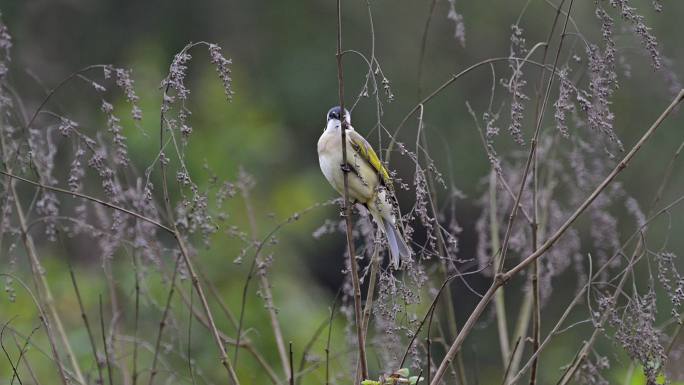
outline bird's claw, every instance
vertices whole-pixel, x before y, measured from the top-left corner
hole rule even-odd
[[[348,164],[341,164],[340,167],[343,172],[348,173],[352,171],[352,169],[350,165]]]

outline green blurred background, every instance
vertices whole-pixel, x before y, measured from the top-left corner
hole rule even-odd
[[[161,82],[171,59],[187,42],[204,40],[222,45],[224,54],[233,59],[234,100],[227,104],[215,72],[203,51],[194,51],[188,81],[194,131],[187,156],[192,170],[200,174],[205,163],[221,178],[235,179],[242,166],[257,181],[252,196],[261,237],[290,214],[336,196],[320,174],[315,146],[324,125],[326,111],[337,102],[335,1],[260,1],[0,0],[1,13],[14,39],[11,80],[22,96],[36,103],[44,92],[76,69],[98,62],[131,68],[144,113],[141,130],[125,122],[132,158],[141,169],[151,161],[151,151],[156,151]],[[274,256],[272,284],[286,339],[300,349],[327,315],[342,278],[344,238],[341,233],[314,239],[311,234],[327,219],[337,219],[336,207],[317,208],[278,233],[279,245],[269,250]],[[462,258],[471,258],[477,245],[474,224],[481,211],[476,202],[486,188],[481,182],[490,168],[465,104],[468,100],[478,112],[485,110],[489,101],[491,74],[486,66],[461,79],[425,107],[425,129],[432,155],[450,185],[455,186],[467,196],[458,202],[457,218],[464,230],[459,240]],[[482,59],[509,55],[510,28],[528,1],[457,1],[456,10],[463,15],[466,29],[465,48],[453,36],[454,25],[447,17],[449,2],[440,0],[436,5],[427,40],[422,85],[425,94],[462,69]],[[418,63],[421,41],[431,2],[426,0],[380,0],[370,2],[375,34],[375,53],[397,99],[384,105],[383,123],[391,132],[418,100]],[[615,129],[628,148],[672,99],[664,73],[654,72],[637,39],[617,21],[618,52],[631,64],[631,78],[626,78],[619,66],[620,86],[614,97]],[[97,295],[105,290],[100,259],[85,245],[68,250],[45,241],[39,246],[53,290],[85,368],[89,368],[89,347],[77,313],[65,261],[74,263],[89,308],[96,309]],[[620,178],[628,192],[645,206],[651,200],[666,164],[684,137],[682,112],[666,122]],[[202,252],[201,265],[232,309],[237,311],[247,266],[233,264],[240,247],[218,236],[214,248]],[[634,1],[659,40],[661,53],[674,63],[668,70],[683,77],[684,55],[681,29],[684,1],[665,2],[663,13],[654,12],[650,1]],[[463,349],[470,377],[482,383],[499,383],[501,367],[495,333],[489,328],[475,331]],[[371,34],[366,1],[343,1],[343,46],[367,53],[371,50]],[[252,285],[244,323],[253,329],[251,337],[280,373],[266,312]],[[542,363],[541,384],[557,380],[560,366],[568,362],[587,329],[576,328],[560,336]],[[102,124],[97,102],[82,97],[83,87],[75,84],[60,91],[58,106],[67,116],[94,126]],[[544,0],[531,0],[521,20],[529,46],[545,39],[555,12]],[[0,300],[0,322],[17,315],[11,324],[26,334],[37,321],[29,298],[19,290],[16,303]],[[210,379],[223,378],[212,343],[203,329],[195,337],[196,361]],[[347,104],[355,100],[366,74],[366,65],[354,55],[344,56]],[[577,287],[570,271],[553,283],[558,300],[549,304],[543,312],[555,321]],[[577,1],[572,14],[585,35],[596,41],[600,35],[592,1]],[[374,99],[364,97],[353,112],[353,125],[363,134],[376,123]],[[114,275],[121,289],[122,307],[129,309],[133,279],[129,262],[116,263]],[[671,213],[669,250],[684,251],[682,208]],[[240,376],[245,383],[265,383],[263,372],[241,352]],[[608,378],[622,381],[628,364],[619,348],[603,340],[616,359]],[[677,164],[663,202],[669,202],[684,190],[683,166]],[[457,285],[457,313],[462,323],[477,299]],[[391,167],[410,182],[415,166],[403,156],[393,156]],[[248,228],[242,202],[232,202],[229,223]],[[416,120],[410,118],[399,139],[408,143],[415,142]],[[146,309],[142,322],[152,329],[158,320],[159,308]],[[344,320],[340,316],[332,339],[337,346],[344,346]],[[497,143],[500,154],[515,147],[504,132]],[[489,280],[478,276],[471,279],[474,288],[484,290]],[[0,383],[6,383],[10,367],[0,361]],[[151,281],[150,286],[164,299],[164,282]],[[508,305],[514,311],[521,299],[511,290]],[[402,193],[399,200],[408,208],[412,203],[412,193]],[[49,376],[51,366],[43,359],[38,375]],[[496,66],[500,76],[510,76],[505,62]],[[624,233],[629,234],[634,229],[624,213]],[[322,383],[319,372],[305,383]],[[218,322],[227,330],[231,330],[224,318]],[[451,192],[439,191],[442,201]],[[320,340],[314,353],[322,355]]]

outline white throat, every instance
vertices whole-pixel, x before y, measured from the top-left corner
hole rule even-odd
[[[341,124],[340,120],[335,119],[331,119],[327,121],[326,131],[335,131],[339,132],[341,125]],[[347,130],[353,130],[353,128],[350,123],[348,119],[347,121]]]

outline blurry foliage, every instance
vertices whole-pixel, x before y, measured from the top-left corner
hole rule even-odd
[[[74,70],[92,63],[112,63],[132,69],[143,114],[141,122],[131,120],[125,100],[119,95],[114,106],[122,120],[132,164],[149,165],[158,149],[160,87],[171,57],[189,41],[217,41],[232,60],[234,100],[226,104],[223,87],[208,59],[197,53],[188,75],[193,132],[186,151],[189,169],[201,187],[206,188],[211,175],[235,181],[241,169],[247,170],[256,182],[251,194],[261,238],[289,215],[335,196],[318,171],[315,145],[324,125],[324,112],[337,101],[337,84],[334,59],[335,9],[333,1],[241,1],[23,1],[1,0],[0,9],[15,39],[10,77],[20,94],[32,101],[27,108],[33,110],[45,91]],[[337,220],[338,207],[330,205],[310,211],[275,235],[280,244],[265,253],[274,256],[271,281],[284,335],[293,345],[297,358],[316,329],[326,320],[343,277],[343,233],[327,234],[315,240],[311,235],[326,219]],[[477,112],[487,109],[492,78],[487,67],[468,75],[426,107],[425,131],[431,155],[450,187],[455,185],[467,197],[456,201],[456,216],[464,230],[459,239],[460,254],[471,259],[476,253],[475,224],[481,214],[477,199],[488,190],[482,179],[489,171],[488,160],[464,102],[470,101]],[[453,1],[438,1],[429,32],[422,82],[423,96],[464,67],[484,58],[508,54],[511,26],[526,1],[499,3],[456,1],[466,29],[465,48],[454,37]],[[418,99],[416,74],[420,41],[430,2],[380,0],[372,2],[377,56],[396,93],[396,102],[384,104],[383,124],[391,131]],[[67,263],[73,264],[87,309],[97,309],[98,295],[109,290],[101,275],[103,266],[92,245],[62,238],[55,243],[40,242],[39,250],[55,299],[82,367],[91,369],[90,350],[69,278]],[[616,90],[611,108],[615,114],[614,129],[625,144],[631,144],[671,98],[665,80],[660,83],[632,33],[619,33],[615,42],[631,63],[630,78]],[[244,203],[239,194],[224,206],[228,216],[209,249],[200,251],[199,266],[233,310],[237,310],[249,263],[235,264],[245,244],[225,234],[227,227],[250,228]],[[662,175],[653,165],[665,165],[682,139],[680,119],[667,122],[621,178],[625,190],[645,205]],[[663,13],[656,13],[646,0],[637,2],[661,43],[661,52],[675,65],[669,70],[683,76],[680,22],[684,2],[666,2]],[[480,383],[498,383],[501,378],[496,335],[485,328],[475,331],[463,351]],[[56,105],[93,133],[106,124],[87,87],[76,83],[60,91]],[[254,296],[256,286],[253,282],[245,314],[246,335],[271,364],[279,361],[262,300]],[[27,335],[38,325],[36,310],[26,292],[15,284],[15,302],[0,299],[0,321]],[[167,273],[165,279],[142,269],[150,296],[141,308],[141,328],[155,330],[166,296],[173,262],[165,261],[161,269]],[[366,2],[344,1],[344,46],[366,51],[371,50]],[[559,368],[574,352],[581,331],[571,328],[548,349],[541,367],[540,384],[556,380]],[[200,377],[224,380],[210,336],[193,330],[192,349]],[[130,328],[135,271],[131,256],[121,255],[112,272],[118,286],[127,291],[119,293],[124,320]],[[526,35],[544,39],[553,12],[545,1],[532,1],[521,22]],[[576,288],[574,271],[555,278],[554,293],[561,297],[543,309],[555,321]],[[364,97],[353,113],[355,127],[376,144],[375,102]],[[354,100],[365,77],[366,63],[351,55],[345,57],[348,101]],[[239,358],[242,383],[266,383],[267,377],[244,350]],[[594,2],[578,2],[572,16],[594,37],[600,33],[593,14]],[[677,210],[669,226],[668,249],[684,251],[682,209]],[[455,292],[457,320],[462,323],[472,307],[468,289],[457,283]],[[349,331],[344,315],[334,317],[332,343],[343,351]],[[409,184],[416,166],[396,151],[391,166]],[[55,376],[51,361],[31,350],[37,377]],[[680,167],[673,173],[666,201],[681,193],[684,177]],[[631,233],[633,221],[625,208],[612,210],[627,226],[618,228],[620,235]],[[13,273],[28,270],[22,248],[13,250],[17,265],[6,268]],[[407,143],[415,142],[416,119],[411,119],[399,138]],[[500,154],[516,148],[508,136],[502,134],[494,140]],[[167,330],[170,335],[186,336],[188,314]],[[628,364],[608,370],[609,382],[623,381]],[[326,332],[318,338],[312,362],[321,362]],[[332,360],[337,372],[349,370],[349,354]],[[217,316],[219,329],[234,333],[235,329],[224,316]],[[411,192],[399,192],[399,200],[409,208],[415,195]],[[0,381],[6,380],[12,369],[0,359]],[[168,366],[186,365],[185,359],[168,354]],[[479,291],[486,287],[485,277],[473,277],[472,286]],[[305,383],[323,383],[322,366]],[[447,202],[452,190],[436,188],[440,202]],[[517,309],[523,298],[514,294],[509,296],[509,308]],[[667,236],[662,229],[649,235],[659,245]],[[32,339],[40,347],[48,346],[45,337],[38,332]],[[171,305],[188,313],[178,295]],[[415,304],[416,314],[425,314],[428,304]],[[639,369],[631,383],[646,383]],[[90,311],[91,324],[96,325],[99,315]],[[23,197],[30,193],[26,186],[17,186]],[[181,284],[191,293],[189,280],[184,276]],[[613,348],[611,341],[600,341],[601,347]],[[531,112],[521,124],[529,128]],[[157,174],[152,183],[162,185]],[[619,362],[627,357],[615,352]],[[497,66],[504,73],[506,62]],[[214,313],[222,312],[212,303]]]

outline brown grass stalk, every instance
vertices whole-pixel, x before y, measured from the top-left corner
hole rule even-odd
[[[85,310],[79,288],[72,267],[69,263],[69,271],[72,283],[79,307],[82,319],[87,332],[92,353],[96,368],[97,368],[98,374],[99,383],[104,384],[102,369],[98,362],[98,357],[97,350],[94,337]]]
[[[193,286],[199,298],[208,323],[211,334],[218,349],[221,365],[226,369],[229,379],[233,385],[239,385],[239,380],[231,362],[228,357],[227,352],[215,323],[213,316],[203,289],[191,260],[190,259],[190,253],[184,239],[177,226],[170,200],[165,162],[159,162],[162,179],[162,185],[164,201],[166,209],[167,219],[172,225],[172,232],[180,251],[180,253],[187,268]],[[163,137],[164,133],[165,116],[164,112],[168,106],[168,99],[166,98],[172,82],[167,81],[162,100],[162,105],[160,117],[160,132],[159,153],[163,153],[164,143]],[[188,45],[180,52],[184,53],[191,48],[200,44],[206,44],[205,41]],[[173,131],[170,132],[173,137]]]
[[[48,313],[54,323],[56,328],[56,332],[60,339],[66,351],[67,358],[70,362],[79,383],[85,384],[85,380],[77,360],[74,354],[64,328],[60,317],[55,305],[53,295],[46,278],[42,271],[42,267],[32,237],[29,233],[25,215],[15,187],[14,180],[10,180],[8,184],[10,193],[14,201],[16,212],[20,227],[22,241],[28,257],[33,279],[37,290],[36,295],[40,304],[41,316],[46,327],[46,331],[51,341],[51,345],[57,343],[51,337],[50,319],[47,318]],[[57,347],[55,344],[52,348],[54,352],[54,357],[60,370],[63,381],[67,381],[63,371],[62,365],[59,356]],[[0,170],[0,173],[9,177],[13,177],[10,169],[5,168],[5,170]],[[1,146],[4,154],[6,147],[4,136],[0,134]],[[6,168],[8,163],[4,162]]]
[[[108,375],[109,385],[114,385],[111,365],[111,361],[108,347],[107,338],[104,319],[104,314],[102,300],[102,296],[100,293],[99,298],[99,304],[100,324],[102,340],[106,366]]]
[[[269,315],[271,324],[271,328],[274,334],[276,344],[283,368],[285,378],[293,378],[288,361],[288,356],[285,349],[285,344],[275,305],[273,299],[270,282],[267,274],[266,267],[258,268],[257,274],[259,278],[260,287]],[[241,190],[244,201],[252,235],[252,242],[258,243],[258,235],[257,224],[250,198],[248,189],[243,185]],[[259,266],[263,264],[263,259],[256,255],[254,262]],[[234,358],[237,359],[237,351]]]
[[[511,269],[505,273],[498,274],[490,287],[469,317],[459,334],[453,342],[437,371],[430,385],[439,385],[447,367],[459,350],[466,337],[491,301],[496,291],[524,269],[547,252],[587,208],[626,167],[634,156],[649,139],[660,125],[684,98],[684,89],[682,89],[669,105],[654,122],[641,138],[624,157],[613,170],[594,190],[566,221],[542,246]]]
[[[346,235],[351,277],[354,293],[354,307],[356,330],[359,355],[359,364],[361,368],[361,378],[364,379],[368,378],[368,372],[366,360],[365,342],[365,338],[363,330],[363,318],[361,307],[361,292],[352,231],[353,229],[351,205],[349,199],[349,188],[347,158],[347,144],[346,131],[347,127],[344,103],[344,79],[342,61],[342,23],[341,0],[337,0],[337,49],[336,53],[338,84],[338,90],[340,106],[342,112],[341,121],[341,136],[342,158],[342,167],[344,171],[344,183],[343,206],[344,214],[346,225]]]

